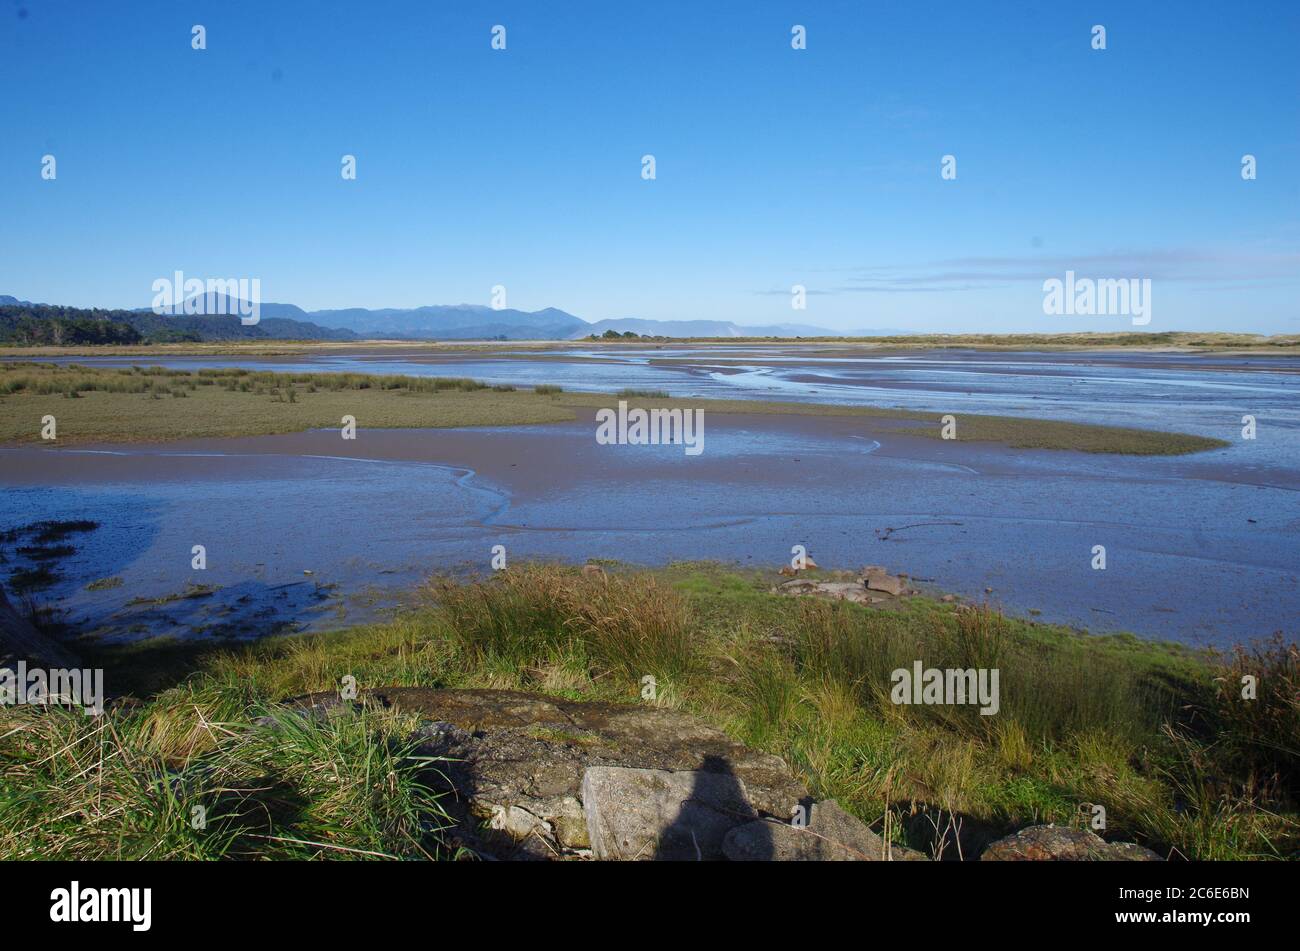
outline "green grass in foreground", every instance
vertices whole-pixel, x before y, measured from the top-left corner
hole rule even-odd
[[[50,414],[57,420],[57,444],[93,441],[158,441],[282,433],[340,426],[343,416],[354,416],[360,428],[411,428],[540,424],[575,419],[575,409],[597,409],[623,397],[636,407],[703,408],[707,413],[849,417],[878,420],[904,434],[940,439],[941,425],[938,415],[880,408],[734,400],[674,400],[655,393],[592,394],[563,392],[560,387],[545,384],[523,391],[461,379],[351,374],[254,372],[240,369],[169,370],[158,368],[93,368],[30,364],[0,364],[0,443],[41,441],[41,419]],[[1227,446],[1225,441],[1192,435],[1031,419],[958,414],[956,440],[1001,442],[1013,447],[1147,455],[1178,455]]]
[[[376,709],[323,723],[279,713],[279,730],[251,724],[280,699],[337,687],[344,676],[353,675],[361,688],[396,686],[524,688],[571,698],[639,702],[640,677],[652,673],[659,683],[659,703],[691,711],[754,746],[784,756],[818,798],[831,797],[900,841],[942,857],[969,856],[994,837],[1035,822],[1074,823],[1081,803],[1105,805],[1109,837],[1137,840],[1164,854],[1200,859],[1295,858],[1300,852],[1297,794],[1300,789],[1300,651],[1277,642],[1222,658],[1128,638],[1096,638],[917,597],[890,611],[771,595],[760,576],[694,565],[589,578],[572,569],[521,565],[481,583],[433,582],[426,603],[388,622],[330,634],[273,639],[234,651],[174,644],[113,649],[87,661],[107,667],[106,684],[141,698],[94,719],[69,710],[0,709],[0,858],[453,857],[439,837],[446,821],[429,784],[438,764],[413,759],[407,739],[415,723],[397,711]],[[890,671],[919,659],[934,667],[997,667],[1001,672],[1001,711],[986,718],[970,707],[896,706],[888,699]],[[1244,703],[1237,694],[1243,673],[1259,676],[1259,700]],[[195,804],[207,809],[206,829],[191,827]]]

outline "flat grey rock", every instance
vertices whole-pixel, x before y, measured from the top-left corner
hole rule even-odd
[[[582,797],[593,858],[607,860],[717,860],[723,858],[723,840],[729,831],[758,817],[749,803],[743,783],[735,776],[726,772],[676,771],[615,767],[590,767],[585,772],[582,784]]]

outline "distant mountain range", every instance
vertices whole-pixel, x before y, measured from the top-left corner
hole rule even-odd
[[[74,313],[93,319],[109,319],[130,324],[145,339],[182,339],[221,340],[246,338],[328,340],[387,339],[472,340],[575,340],[608,332],[674,338],[765,336],[782,337],[841,336],[847,335],[816,326],[790,323],[750,326],[715,320],[656,320],[637,318],[605,319],[592,323],[554,307],[532,312],[468,304],[376,309],[359,308],[306,311],[296,305],[270,302],[260,304],[260,323],[244,327],[235,317],[222,315],[155,315],[151,309],[124,310],[78,309],[39,304],[0,294],[0,306],[9,309],[5,319],[16,319],[13,308],[50,309],[68,317]],[[853,331],[852,336],[890,335],[907,332],[899,330]],[[237,300],[225,299],[226,315],[239,313]],[[55,316],[46,310],[40,316]]]
[[[364,337],[435,339],[532,339],[555,340],[579,339],[609,331],[676,338],[762,336],[788,337],[805,336],[837,336],[836,332],[814,326],[795,324],[744,326],[728,321],[700,320],[680,320],[664,321],[636,318],[607,319],[589,322],[557,308],[529,312],[513,309],[495,309],[480,305],[460,304],[423,306],[418,308],[369,310],[360,308],[306,312],[294,308],[296,314],[282,314],[328,327],[350,330]],[[266,314],[268,305],[263,304],[261,313]]]
[[[317,311],[303,314],[303,318],[327,327],[349,330],[363,337],[401,339],[494,339],[523,340],[528,339],[563,340],[591,333],[592,324],[554,307],[532,312],[504,308],[499,310],[479,305],[461,304],[457,305],[432,305],[409,309],[388,309],[370,310],[361,308]]]

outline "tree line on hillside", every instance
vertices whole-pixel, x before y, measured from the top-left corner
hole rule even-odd
[[[351,332],[318,327],[313,324],[285,318],[264,318],[256,325],[244,325],[235,315],[157,315],[152,312],[115,309],[88,309],[46,304],[0,305],[0,345],[21,346],[81,346],[223,341],[250,339],[306,340],[311,339],[346,339],[354,336]]]
[[[121,316],[126,312],[81,309],[49,305],[11,305],[0,307],[0,343],[28,346],[52,346],[130,344],[146,342],[144,336]]]

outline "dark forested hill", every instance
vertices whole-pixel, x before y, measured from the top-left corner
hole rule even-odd
[[[248,339],[313,340],[356,340],[356,334],[348,330],[322,327],[313,323],[281,317],[263,317],[256,325],[244,326],[237,316],[167,316],[145,311],[86,309],[52,305],[22,303],[0,306],[0,344],[69,346],[82,345],[217,341]]]

